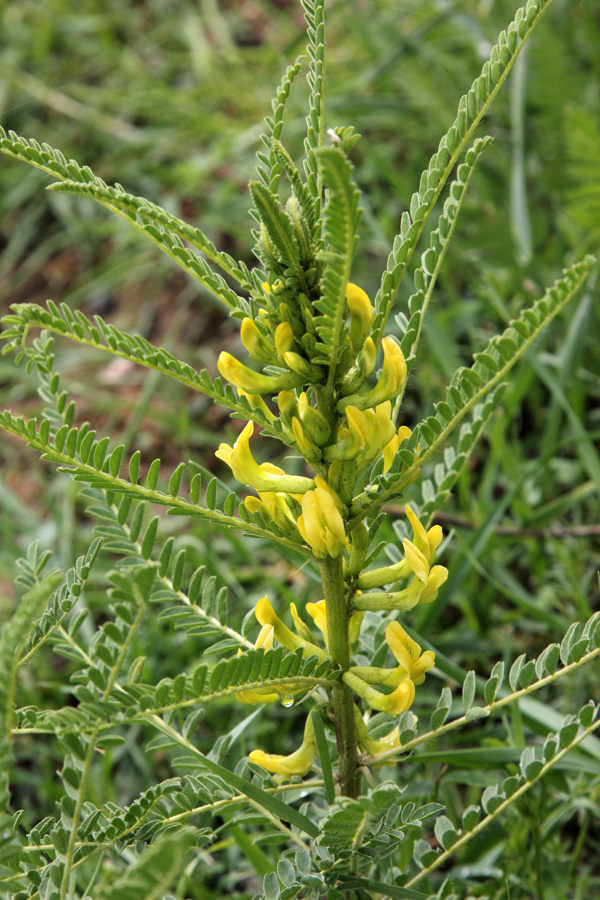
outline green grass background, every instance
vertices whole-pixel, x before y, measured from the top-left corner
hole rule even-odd
[[[283,70],[304,47],[300,4],[286,0],[83,2],[19,0],[0,9],[0,123],[58,148],[100,174],[202,226],[221,248],[252,263],[246,182],[252,175],[261,123]],[[450,539],[441,558],[451,575],[435,604],[407,620],[457,665],[488,675],[495,661],[535,653],[598,608],[600,437],[599,311],[595,277],[516,369],[504,398],[441,520]],[[595,3],[555,0],[481,130],[495,137],[476,174],[428,318],[421,360],[412,373],[402,421],[410,425],[436,402],[453,371],[559,274],[561,266],[600,244],[600,10]],[[327,127],[352,124],[363,136],[352,155],[365,209],[353,279],[374,294],[402,213],[458,103],[517,6],[510,0],[333,0],[327,7]],[[45,176],[4,158],[0,162],[0,311],[6,312],[11,302],[61,300],[147,336],[195,365],[215,371],[218,351],[240,349],[237,328],[207,296],[124,224],[86,201],[44,192]],[[536,788],[462,861],[496,898],[590,897],[600,890],[598,776],[585,767]],[[78,417],[142,452],[146,464],[160,455],[172,469],[182,459],[193,459],[229,480],[213,453],[221,439],[232,439],[239,424],[195,394],[80,348],[58,343],[58,368],[78,405]],[[14,562],[31,540],[39,540],[66,569],[82,551],[92,532],[74,485],[10,439],[2,439],[0,478],[0,622],[15,604]],[[185,521],[168,520],[162,528],[229,587],[232,615],[238,622],[265,591],[275,605],[318,599],[311,570],[299,572],[274,549]],[[451,819],[469,803],[473,791],[499,779],[493,748],[532,739],[517,712],[459,734],[452,763],[409,761],[399,777],[447,806]],[[123,801],[170,772],[167,759],[144,752],[140,735],[129,735],[125,746],[107,754],[94,782],[98,799]],[[32,744],[20,747],[15,792],[30,822],[53,811],[57,751]],[[236,841],[224,838],[222,852],[211,855],[195,897],[250,896],[256,887]],[[159,679],[199,660],[202,648],[149,620],[144,635],[148,677]],[[304,719],[280,707],[262,712],[238,742],[232,761],[258,744],[272,751],[294,748]],[[21,701],[47,705],[62,703],[71,666],[48,653],[23,681]],[[0,360],[0,402],[30,416],[41,408],[32,379],[5,357]],[[589,670],[538,698],[561,715],[574,711],[590,697],[600,700],[597,671]],[[245,713],[234,705],[208,711],[198,739],[204,750]],[[294,92],[284,135],[292,152],[301,150],[306,90]],[[103,619],[107,597],[101,571],[87,597],[90,629]],[[430,678],[418,694],[416,713],[434,706],[445,679]],[[263,441],[257,455],[273,459],[278,448]],[[381,537],[395,541],[393,511]],[[477,769],[459,750],[478,748]],[[411,293],[406,283],[398,310]]]

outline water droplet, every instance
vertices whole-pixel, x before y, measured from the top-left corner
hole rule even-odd
[[[279,698],[281,705],[285,708],[291,708],[294,704],[294,696],[290,693],[286,694],[279,694]]]

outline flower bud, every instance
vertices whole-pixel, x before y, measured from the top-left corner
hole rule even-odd
[[[253,371],[224,350],[220,355],[217,363],[219,372],[222,376],[237,388],[249,394],[264,393],[274,393],[289,388],[301,385],[303,380],[293,373],[283,373],[277,376],[267,376]]]
[[[322,456],[321,450],[306,437],[303,427],[297,417],[292,418],[292,430],[299,450],[306,459],[313,460],[320,460]]]
[[[309,404],[306,393],[302,392],[299,397],[298,401],[299,415],[304,431],[309,439],[320,447],[324,446],[327,442],[330,436],[331,430],[326,418],[319,410]]]
[[[284,391],[281,391],[278,395],[277,401],[281,416],[286,423],[290,425],[293,417],[299,417],[299,412],[298,403],[294,391],[288,390]]]
[[[362,750],[372,756],[377,756],[400,748],[399,726],[395,726],[395,728],[382,738],[378,739],[372,738],[358,707],[354,704],[354,716],[358,743]],[[389,765],[396,765],[393,760]]]
[[[345,547],[346,538],[343,520],[330,493],[323,488],[317,488],[306,492],[302,498],[302,515],[298,517],[297,525],[301,535],[317,557],[324,558],[328,556],[337,557]]]
[[[260,410],[267,419],[271,422],[275,421],[276,418],[259,394],[249,394],[238,388],[237,391],[239,397],[244,397],[248,402],[252,410]]]
[[[328,633],[325,600],[321,600],[316,603],[306,603],[306,612],[312,617],[316,627],[319,629],[323,637],[326,647],[329,648],[328,641]]]
[[[363,568],[369,545],[369,532],[365,524],[361,522],[351,533],[349,536],[351,550],[350,551],[350,557],[348,563],[348,574],[351,576],[359,575]]]
[[[294,373],[302,378],[301,383],[308,382],[315,384],[321,382],[322,378],[322,370],[318,367],[311,364],[299,354],[294,352],[289,351],[282,354],[283,360],[288,368]]]
[[[253,358],[264,363],[270,363],[275,361],[276,359],[273,349],[254,321],[250,318],[245,318],[242,322],[240,331],[241,339],[246,349]]]
[[[310,629],[302,619],[298,613],[295,603],[290,602],[290,610],[296,632],[306,641],[317,646],[318,646],[314,636]]]
[[[371,337],[367,337],[360,353],[359,362],[359,376],[362,382],[363,381],[372,374],[375,368],[377,353],[375,345]]]
[[[286,352],[291,351],[295,343],[293,328],[289,322],[285,321],[286,322],[280,322],[275,331],[275,346],[278,354],[283,357]]]
[[[353,493],[356,482],[356,464],[355,460],[350,460],[342,462],[338,459],[333,461],[328,469],[328,480],[330,485],[342,501],[348,505],[352,502]]]
[[[359,352],[370,332],[373,314],[373,308],[368,296],[363,289],[352,283],[348,283],[346,290],[346,298],[347,304],[350,314],[350,327],[349,336],[355,353]]]

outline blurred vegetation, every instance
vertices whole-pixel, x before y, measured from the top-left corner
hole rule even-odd
[[[49,144],[92,166],[96,174],[202,225],[219,246],[251,263],[246,182],[253,170],[260,126],[281,73],[302,49],[304,36],[300,5],[288,0],[150,0],[146,3],[9,0],[0,12],[0,123]],[[450,539],[442,560],[451,574],[437,601],[418,615],[414,626],[458,665],[488,673],[495,660],[535,652],[598,607],[600,432],[599,309],[593,283],[553,324],[512,381],[471,466],[445,512]],[[413,374],[405,405],[407,424],[438,398],[451,372],[583,250],[597,253],[600,240],[600,8],[595,3],[555,0],[483,126],[495,139],[476,174],[436,295],[425,335],[429,352]],[[354,280],[373,294],[392,239],[422,170],[499,32],[515,11],[514,0],[332,0],[328,10],[328,126],[353,125],[363,136],[352,155],[365,209]],[[16,301],[65,301],[159,342],[189,362],[216,370],[217,352],[237,342],[236,331],[212,302],[123,224],[92,204],[43,191],[44,176],[3,159],[0,169],[0,311]],[[568,873],[578,872],[584,897],[598,893],[598,777],[576,772],[531,792],[479,847],[475,858],[487,861],[491,897],[566,897]],[[59,344],[60,369],[85,418],[151,459],[193,459],[227,479],[214,457],[216,445],[239,428],[211,405],[149,375]],[[52,550],[60,565],[71,566],[91,528],[68,477],[57,477],[21,447],[4,440],[0,473],[0,616],[13,605],[14,560],[34,538]],[[173,519],[164,525],[231,589],[234,612],[241,618],[262,593],[290,600],[292,568],[275,550]],[[108,777],[114,756],[98,774],[97,789],[104,799],[129,797],[168,774],[168,762],[129,743],[119,751],[117,783]],[[55,760],[51,746],[33,769],[23,746],[19,802],[33,819],[52,809]],[[456,765],[433,764],[427,771],[429,793],[455,811],[470,785],[486,783],[487,772],[473,773],[459,754]],[[199,651],[163,626],[148,624],[151,676],[176,675],[178,662],[195,658]],[[225,855],[208,858],[202,897],[249,896],[238,867],[240,850],[225,841]],[[31,413],[41,404],[27,375],[5,358],[0,361],[1,406]],[[592,671],[584,671],[554,702],[554,711],[564,715],[600,692]],[[64,676],[48,654],[45,678],[25,686],[38,704],[51,704]],[[201,735],[204,749],[241,718],[238,707],[210,711]],[[300,146],[304,127],[301,88],[291,103],[286,135]],[[500,723],[474,726],[469,737],[482,753],[494,747]],[[93,618],[101,620],[105,593],[101,577],[86,598]],[[294,579],[294,601],[315,599],[309,571]],[[275,723],[257,717],[249,741],[267,743]],[[552,872],[552,890],[530,888],[530,871]],[[281,745],[295,727],[291,713],[277,711]],[[523,725],[516,712],[505,724],[519,746]],[[440,687],[433,679],[421,702],[434,704]],[[495,863],[501,854],[512,879],[506,885]],[[408,777],[423,777],[418,765],[407,765]]]

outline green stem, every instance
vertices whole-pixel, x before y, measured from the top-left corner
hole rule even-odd
[[[350,655],[347,608],[341,556],[334,558],[328,557],[319,561],[326,607],[329,651],[333,661],[345,671],[350,666]],[[360,791],[360,777],[358,767],[358,755],[353,708],[353,695],[351,689],[341,679],[332,685],[333,716],[335,724],[339,763],[339,774],[342,795],[357,797]]]

